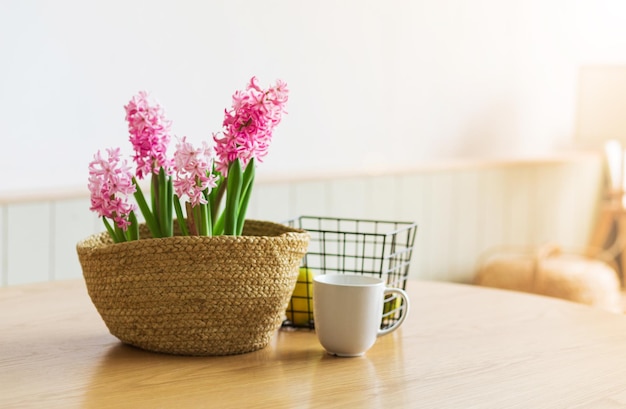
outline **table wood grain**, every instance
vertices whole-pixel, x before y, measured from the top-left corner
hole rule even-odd
[[[557,299],[459,284],[415,281],[407,283],[413,309],[402,327],[392,334],[382,337],[363,358],[338,358],[325,354],[311,330],[278,331],[269,347],[256,352],[228,357],[183,357],[147,352],[122,344],[109,333],[89,299],[81,280],[4,288],[0,290],[0,408],[222,408],[333,408],[610,408],[626,406],[626,317]]]

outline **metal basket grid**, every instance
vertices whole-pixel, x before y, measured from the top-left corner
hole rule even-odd
[[[301,216],[286,223],[291,226],[306,230],[310,235],[309,248],[302,261],[301,272],[293,295],[286,312],[287,317],[282,327],[294,327],[314,328],[312,293],[312,279],[314,274],[360,274],[378,277],[386,281],[388,287],[405,289],[417,228],[416,223],[409,222],[307,216]],[[381,329],[387,328],[397,321],[405,311],[401,298],[394,296],[385,299]]]

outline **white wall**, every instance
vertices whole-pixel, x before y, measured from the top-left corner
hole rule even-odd
[[[577,75],[582,65],[626,63],[626,3],[619,0],[327,0],[314,1],[194,0],[104,0],[1,0],[0,13],[0,192],[74,186],[85,187],[87,164],[97,149],[118,145],[129,151],[122,107],[138,89],[148,90],[163,103],[174,122],[174,133],[198,140],[219,129],[224,108],[230,104],[230,95],[254,74],[265,84],[282,77],[292,89],[289,114],[275,135],[274,146],[259,174],[312,174],[354,170],[378,170],[461,157],[504,157],[533,155],[572,146],[577,102]]]

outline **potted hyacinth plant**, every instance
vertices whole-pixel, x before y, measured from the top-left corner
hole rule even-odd
[[[166,118],[164,109],[144,92],[139,92],[125,106],[130,142],[133,148],[134,171],[122,156],[119,147],[98,151],[89,165],[90,208],[102,218],[106,230],[77,243],[77,251],[90,297],[111,333],[124,342],[147,350],[186,355],[222,355],[249,352],[266,346],[274,332],[279,326],[297,280],[299,264],[307,249],[309,237],[305,231],[276,223],[245,219],[255,178],[255,168],[267,153],[275,128],[281,121],[288,99],[287,85],[280,80],[264,90],[253,76],[245,89],[233,93],[231,107],[226,109],[221,131],[212,135],[212,139],[195,148],[185,137],[178,138],[173,155],[168,156],[168,145],[171,139],[171,121]]]
[[[287,85],[280,80],[268,89],[261,89],[254,76],[245,90],[235,92],[231,109],[225,111],[222,131],[213,135],[214,149],[205,141],[197,149],[184,137],[178,141],[172,159],[166,155],[170,138],[171,122],[165,116],[163,108],[156,102],[150,100],[146,92],[138,92],[125,107],[130,141],[134,151],[133,159],[136,165],[134,175],[125,160],[121,159],[120,148],[108,149],[105,157],[98,150],[89,166],[89,189],[91,193],[91,210],[98,213],[111,237],[116,243],[139,239],[139,224],[135,212],[139,208],[152,237],[170,237],[174,234],[173,227],[174,215],[179,221],[182,235],[241,235],[254,181],[256,166],[268,152],[274,129],[281,121],[288,99]],[[150,177],[151,201],[146,199],[138,181]],[[136,200],[136,205],[130,201],[131,194]]]

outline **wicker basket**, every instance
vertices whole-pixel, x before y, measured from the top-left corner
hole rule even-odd
[[[90,297],[110,332],[123,342],[151,351],[187,355],[229,355],[254,351],[265,347],[280,325],[298,276],[298,267],[307,249],[309,236],[302,230],[275,223],[247,220],[242,236],[149,238],[131,242],[114,244],[106,232],[91,236],[77,244],[77,251]],[[142,238],[149,234],[142,225]]]

